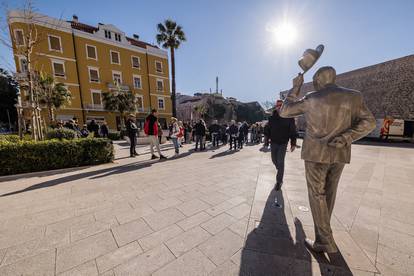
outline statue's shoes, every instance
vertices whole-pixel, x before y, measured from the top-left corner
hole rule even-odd
[[[306,247],[315,252],[320,253],[324,252],[329,253],[334,253],[338,252],[338,247],[337,249],[336,245],[328,245],[318,244],[314,241],[306,237],[305,242]]]

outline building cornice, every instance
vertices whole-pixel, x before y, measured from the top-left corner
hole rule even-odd
[[[127,45],[122,43],[118,43],[104,39],[95,34],[88,33],[78,30],[72,28],[70,23],[63,20],[58,19],[37,13],[33,13],[33,18],[29,23],[24,16],[23,11],[13,10],[8,13],[8,24],[17,23],[24,23],[26,24],[33,23],[40,26],[64,32],[68,33],[72,33],[76,36],[85,38],[99,42],[104,44],[108,44],[113,46],[130,50],[134,52],[146,54],[166,59],[168,59],[168,52],[164,50],[153,47],[147,45],[146,48],[141,48],[131,45]]]

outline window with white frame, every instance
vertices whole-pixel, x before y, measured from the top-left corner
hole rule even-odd
[[[51,51],[55,51],[62,52],[62,49],[61,38],[57,36],[52,35],[48,35],[49,49]]]
[[[52,64],[54,76],[59,77],[65,77],[65,70],[64,61],[56,60],[52,60]]]
[[[25,45],[24,34],[22,29],[15,29],[14,32],[14,37],[16,46],[20,46]]]
[[[90,59],[98,60],[97,59],[97,50],[95,46],[91,45],[86,45],[87,58]]]
[[[161,110],[165,109],[165,103],[164,98],[158,98],[158,109],[162,109]]]
[[[100,83],[98,82],[100,82],[99,73],[99,69],[95,67],[88,67],[89,74],[89,78],[90,82]]]
[[[96,106],[102,106],[102,94],[100,90],[91,90],[92,102],[93,105]]]
[[[141,76],[137,75],[133,75],[133,80],[134,88],[141,89],[142,87],[142,85]]]
[[[20,72],[23,73],[27,72],[28,70],[28,66],[26,58],[22,57],[20,57],[19,60]]]
[[[163,84],[163,80],[161,79],[157,79],[156,84],[157,84],[156,87],[157,91],[163,91],[164,89]]]
[[[114,83],[119,84],[117,85],[121,85],[122,81],[122,73],[117,71],[112,71],[112,74]]]
[[[120,64],[120,56],[119,52],[113,51],[111,49],[110,53],[111,63],[114,64]]]
[[[159,61],[155,61],[155,66],[156,72],[162,73],[163,71],[162,64],[163,63]]]
[[[115,40],[119,42],[121,42],[121,35],[117,33],[115,33]]]
[[[136,102],[137,110],[139,111],[143,111],[144,109],[143,100],[143,96],[141,95],[136,95]]]
[[[132,67],[135,68],[140,68],[140,58],[135,56],[134,56],[131,57],[132,63]]]

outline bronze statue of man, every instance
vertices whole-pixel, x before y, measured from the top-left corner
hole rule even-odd
[[[309,200],[315,227],[315,240],[306,239],[305,243],[311,249],[317,252],[334,253],[338,250],[333,237],[330,222],[335,201],[338,183],[345,164],[350,162],[351,152],[351,143],[365,136],[375,128],[375,118],[366,106],[359,91],[343,88],[335,84],[336,72],[334,68],[326,66],[319,69],[313,77],[313,84],[315,91],[306,94],[303,98],[299,98],[300,89],[303,83],[303,74],[299,74],[293,81],[293,87],[289,92],[280,111],[280,117],[292,117],[304,115],[306,122],[306,129],[301,156],[305,163],[306,177]]]

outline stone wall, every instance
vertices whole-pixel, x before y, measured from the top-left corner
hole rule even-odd
[[[337,84],[349,88],[358,90],[362,92],[367,105],[377,119],[381,119],[387,116],[391,116],[396,119],[414,120],[414,55],[404,57],[371,66],[365,67],[337,75]],[[303,95],[313,90],[313,83],[307,83],[302,87],[301,94]],[[283,91],[281,95],[282,100],[288,91]]]

